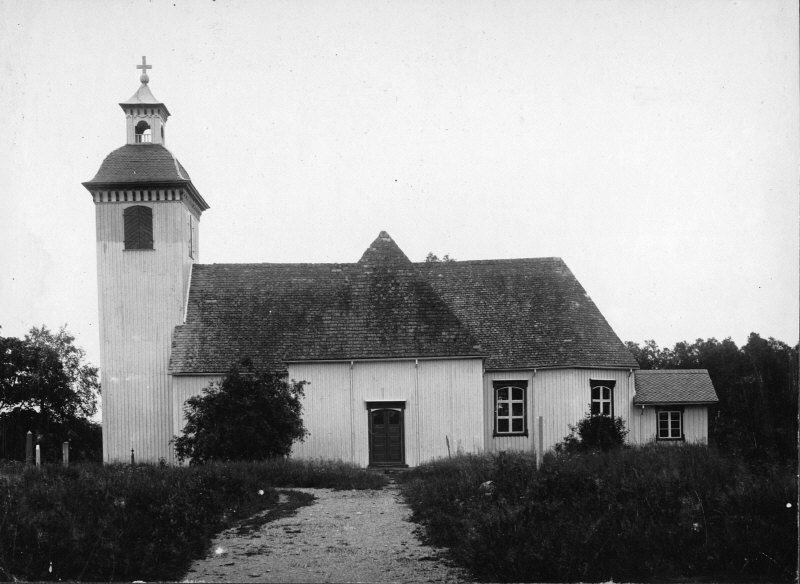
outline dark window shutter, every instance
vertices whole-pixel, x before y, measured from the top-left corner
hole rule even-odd
[[[125,249],[135,249],[136,243],[136,236],[138,235],[137,226],[137,218],[135,214],[135,207],[129,207],[123,211],[124,221],[124,245]]]
[[[152,212],[152,208],[141,206],[139,211],[140,225],[139,229],[140,239],[140,249],[153,249],[153,233]]]
[[[153,243],[152,210],[150,207],[142,206],[133,206],[124,210],[124,237],[125,249],[153,249]]]

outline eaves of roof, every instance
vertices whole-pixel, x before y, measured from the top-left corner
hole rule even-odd
[[[134,183],[125,183],[109,181],[103,182],[98,182],[88,181],[81,183],[87,190],[108,189],[116,189],[129,190],[133,188],[141,189],[154,188],[152,189],[178,187],[184,187],[188,189],[202,212],[211,208],[190,180],[180,179],[165,181],[142,181]]]

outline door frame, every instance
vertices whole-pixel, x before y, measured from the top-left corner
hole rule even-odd
[[[403,400],[393,400],[391,401],[376,400],[365,402],[367,413],[368,451],[368,465],[371,467],[407,467],[405,453],[405,414],[406,402]],[[400,416],[400,440],[401,458],[400,462],[373,462],[373,455],[372,422],[372,413],[378,410],[394,410],[399,412]]]

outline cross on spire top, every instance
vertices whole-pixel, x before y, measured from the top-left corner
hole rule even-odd
[[[149,81],[149,77],[147,74],[147,69],[152,69],[152,65],[148,65],[146,62],[146,57],[142,55],[142,64],[136,66],[136,68],[142,70],[142,74],[140,77],[140,82],[146,85]]]

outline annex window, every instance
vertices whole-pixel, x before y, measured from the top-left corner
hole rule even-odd
[[[527,435],[527,381],[494,381],[495,418],[495,435]]]
[[[613,416],[613,390],[615,385],[615,381],[602,380],[591,380],[591,407],[590,411],[592,416],[601,415]]]
[[[153,228],[152,209],[146,206],[136,205],[125,209],[123,213],[124,221],[124,242],[126,250],[134,250],[153,249]]]
[[[682,418],[683,412],[679,409],[674,409],[668,410],[664,409],[657,412],[658,427],[657,440],[684,440]]]

